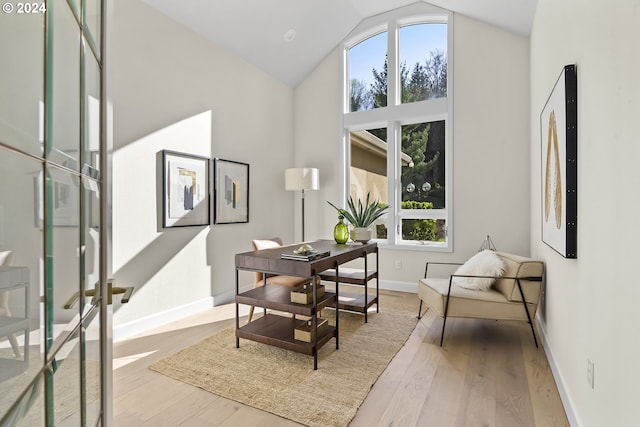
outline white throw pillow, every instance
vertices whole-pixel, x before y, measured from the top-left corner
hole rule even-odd
[[[500,277],[504,273],[505,265],[502,259],[493,251],[488,249],[477,253],[456,270],[454,274],[478,276],[493,276],[490,278],[480,278],[454,277],[452,282],[457,285],[469,289],[487,291],[495,281],[495,277]]]

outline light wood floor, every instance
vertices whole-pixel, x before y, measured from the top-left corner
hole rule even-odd
[[[443,320],[428,311],[419,322],[409,339],[375,384],[350,425],[354,427],[469,426],[503,426],[510,427],[533,426],[569,426],[553,377],[543,350],[535,348],[528,324],[521,322],[502,322],[468,319],[448,319],[444,347],[438,345]],[[134,338],[114,344],[114,424],[119,427],[130,426],[158,426],[287,427],[299,424],[212,394],[149,370],[147,366],[234,324],[235,306],[230,304],[206,311]],[[381,290],[381,311],[386,305],[406,304],[417,312],[417,295]]]

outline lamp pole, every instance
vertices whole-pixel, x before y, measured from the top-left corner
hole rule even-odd
[[[303,188],[302,191],[301,199],[302,207],[302,240],[304,243],[305,239],[305,192]]]
[[[305,239],[305,190],[319,190],[319,176],[318,169],[314,168],[290,168],[285,170],[285,190],[292,191],[301,191],[302,215],[302,241],[306,240]]]

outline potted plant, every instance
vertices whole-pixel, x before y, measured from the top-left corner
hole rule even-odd
[[[328,201],[329,204],[338,211],[339,216],[343,216],[352,226],[351,236],[351,240],[366,243],[371,239],[372,233],[370,227],[374,221],[381,217],[390,206],[381,204],[378,200],[370,201],[370,195],[368,192],[364,205],[360,198],[356,204],[350,195],[347,205],[347,209],[340,208]]]

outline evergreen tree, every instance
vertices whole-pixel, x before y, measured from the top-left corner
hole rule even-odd
[[[383,65],[383,69],[380,73],[374,68],[372,72],[374,79],[374,83],[371,84],[371,94],[373,101],[373,108],[387,107],[387,94],[388,70],[387,57],[386,57]]]
[[[406,80],[402,80],[402,102],[407,103],[421,101],[427,99],[428,89],[428,79],[425,68],[420,63],[416,63],[412,70],[410,79]]]

